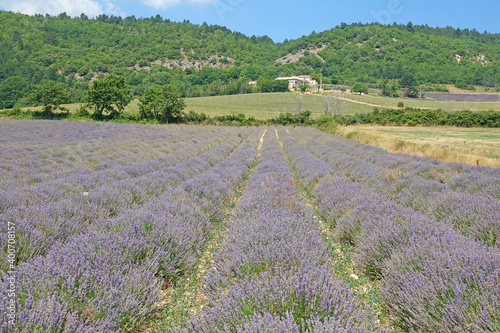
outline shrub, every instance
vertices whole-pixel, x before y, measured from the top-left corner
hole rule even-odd
[[[313,121],[312,121],[310,117],[312,113],[311,111],[305,110],[307,111],[302,111],[297,115],[298,114],[286,113],[280,113],[280,114],[277,118],[273,118],[269,120],[270,123],[282,125],[303,125],[312,124]]]
[[[431,196],[430,204],[425,206],[428,213],[434,215],[438,221],[442,221],[452,226],[463,233],[464,235],[476,238],[491,246],[495,246],[500,240],[500,202],[494,198],[482,197],[476,194],[464,193],[449,191],[440,191]]]
[[[140,59],[138,63],[140,67],[145,67],[150,65],[150,62],[146,61],[148,60]]]
[[[347,125],[359,123],[370,124],[389,125],[393,124],[398,125],[422,125],[431,126],[435,125],[465,127],[500,127],[500,112],[496,111],[473,112],[469,111],[446,112],[441,110],[423,110],[410,108],[400,109],[385,109],[381,110],[376,107],[373,112],[365,114],[348,115],[338,118],[340,123]]]
[[[90,114],[86,108],[83,105],[78,108],[74,115],[77,117],[89,117],[90,115]]]
[[[194,111],[190,111],[186,114],[184,114],[184,121],[190,123],[192,122],[193,123],[197,124],[202,123],[208,119],[209,117],[204,113],[198,113]]]
[[[360,231],[355,240],[356,245],[355,254],[355,262],[357,266],[367,274],[380,278],[382,274],[383,263],[390,258],[393,252],[410,246],[424,238],[437,235],[458,234],[451,227],[438,224],[430,218],[423,214],[414,211],[406,207],[400,206],[397,213],[389,211],[383,213],[379,211],[378,214],[367,214],[366,218],[361,222]]]
[[[307,91],[307,90],[309,87],[309,85],[305,84],[304,84],[300,86],[300,91],[303,92]]]
[[[289,84],[287,80],[276,80],[264,78],[262,78],[257,81],[257,90],[261,92],[284,92],[288,91],[288,88]]]
[[[14,108],[3,111],[4,114],[8,116],[13,116],[13,117],[21,115],[23,113],[22,109],[18,106],[14,107]]]
[[[325,132],[333,134],[338,132],[338,121],[336,117],[326,115],[322,115],[315,119],[315,124],[317,128]]]

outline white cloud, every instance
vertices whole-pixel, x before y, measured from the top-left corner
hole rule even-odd
[[[164,9],[182,4],[188,3],[192,5],[208,5],[213,4],[217,2],[217,0],[140,0],[140,2],[144,4],[152,7],[156,9]]]
[[[144,4],[152,7],[156,9],[165,9],[168,7],[176,6],[182,2],[182,0],[141,0],[140,2]]]
[[[126,13],[121,10],[120,9],[120,8],[110,1],[108,0],[106,0],[105,3],[105,12],[112,15],[117,16],[125,17],[127,16]]]
[[[102,7],[98,1],[90,0],[80,0],[76,1],[72,0],[22,0],[18,1],[6,0],[0,0],[0,7],[6,10],[30,15],[39,14],[45,14],[56,15],[65,12],[70,16],[79,16],[82,12],[89,16],[96,16],[103,13]]]
[[[213,4],[217,2],[217,0],[190,0],[188,1],[192,4],[196,4],[209,5]]]

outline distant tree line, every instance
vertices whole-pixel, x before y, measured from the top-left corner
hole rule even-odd
[[[72,117],[85,117],[98,120],[127,119],[128,115],[123,115],[124,109],[130,102],[132,98],[131,92],[125,84],[124,77],[109,75],[104,78],[95,80],[89,89],[86,97],[87,103],[81,106]],[[160,123],[167,123],[181,118],[185,103],[183,98],[176,88],[167,86],[149,87],[139,102],[139,120],[153,120]],[[70,93],[64,85],[58,82],[47,81],[41,84],[34,86],[32,92],[27,98],[33,106],[42,106],[42,112],[32,111],[23,113],[49,119],[54,118],[66,118],[70,116],[67,108],[61,106],[69,101]],[[11,116],[19,116],[24,112],[18,107],[4,113]]]
[[[405,125],[414,126],[418,125],[431,126],[477,127],[481,127],[496,128],[500,127],[500,112],[496,111],[483,111],[479,112],[463,111],[450,112],[439,110],[424,110],[411,108],[395,109],[381,109],[375,108],[374,111],[366,114],[348,115],[343,116],[336,119],[339,123],[346,125],[363,124],[392,125]]]

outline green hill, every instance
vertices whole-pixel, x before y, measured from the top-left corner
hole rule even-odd
[[[289,75],[309,74],[322,75],[324,83],[343,84],[362,82],[377,85],[384,79],[397,83],[406,73],[413,72],[419,84],[455,84],[462,87],[473,85],[496,87],[500,81],[500,35],[452,28],[431,28],[427,26],[364,24],[341,25],[321,33],[314,33],[296,40],[275,43],[268,37],[249,37],[220,26],[172,22],[159,16],[149,18],[121,17],[102,15],[92,20],[83,15],[74,19],[63,13],[56,17],[40,15],[30,16],[0,11],[0,109],[11,107],[30,92],[31,86],[46,80],[63,82],[72,88],[72,102],[83,102],[90,82],[102,74],[111,73],[125,76],[128,84],[136,96],[141,95],[148,85],[172,83],[179,86],[185,96],[208,96],[249,92],[246,81]]]

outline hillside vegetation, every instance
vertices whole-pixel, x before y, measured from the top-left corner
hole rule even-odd
[[[172,22],[159,16],[148,18],[101,16],[91,20],[84,15],[72,18],[63,13],[55,17],[40,15],[30,16],[0,11],[0,109],[12,107],[30,92],[32,86],[47,80],[61,82],[71,87],[71,102],[83,102],[89,84],[100,75],[113,74],[124,76],[134,95],[141,96],[149,85],[176,84],[186,97],[236,94],[254,91],[245,83],[265,77],[272,78],[291,75],[310,74],[328,84],[348,84],[354,82],[363,82],[376,86],[388,82],[396,86],[411,72],[414,84],[453,84],[460,87],[478,85],[495,88],[500,80],[500,34],[480,33],[475,30],[406,25],[344,24],[322,33],[313,33],[296,40],[275,43],[268,37],[247,36],[216,25]]]

